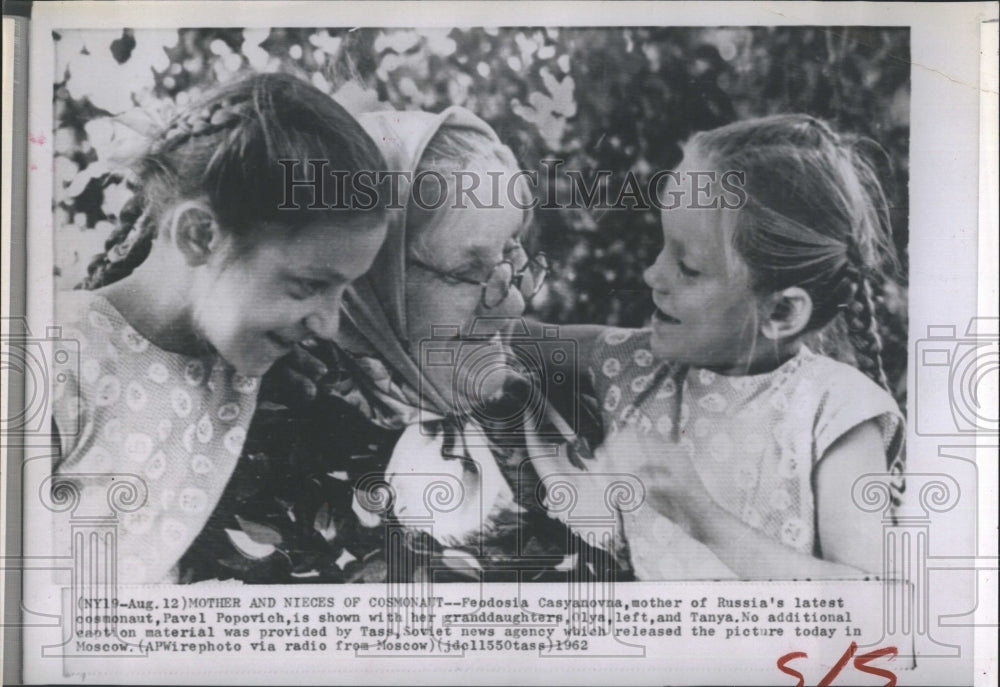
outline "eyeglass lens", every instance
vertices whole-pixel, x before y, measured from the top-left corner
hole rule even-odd
[[[501,262],[495,266],[485,284],[483,295],[483,302],[486,307],[491,308],[500,304],[508,295],[511,285],[517,281],[520,292],[526,300],[538,293],[542,286],[548,269],[548,261],[542,253],[529,260],[522,270],[516,274],[513,265],[508,262]]]

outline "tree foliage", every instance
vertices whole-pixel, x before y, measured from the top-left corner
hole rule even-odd
[[[890,376],[901,399],[905,392],[906,324],[905,260],[908,240],[909,34],[906,28],[757,27],[753,28],[491,29],[198,29],[174,31],[79,31],[60,36],[57,45],[55,163],[58,285],[70,288],[80,277],[92,254],[98,252],[129,192],[107,173],[136,143],[134,132],[101,116],[143,108],[120,118],[134,128],[148,129],[213,85],[251,71],[285,71],[301,75],[356,111],[382,108],[440,110],[452,104],[468,107],[489,122],[513,149],[526,169],[543,170],[542,161],[557,159],[591,185],[601,169],[612,200],[630,172],[641,180],[680,161],[680,143],[693,133],[744,117],[800,110],[829,120],[835,128],[872,137],[888,152],[883,176],[892,193],[895,240],[904,269],[880,289],[880,311]],[[538,315],[551,323],[596,322],[625,326],[641,325],[651,310],[641,272],[654,258],[660,243],[657,210],[590,210],[577,208],[536,210],[538,242],[555,260],[555,277],[533,303]],[[568,198],[571,181],[567,174],[556,175],[554,190],[543,173],[537,191],[541,198]]]
[[[57,287],[70,288],[80,281],[93,254],[99,252],[131,191],[115,170],[144,140],[139,133],[151,131],[203,91],[250,71],[285,71],[304,77],[354,111],[388,108],[439,111],[452,104],[467,107],[491,124],[528,170],[544,170],[544,161],[557,159],[589,185],[599,180],[614,199],[630,173],[641,181],[680,162],[681,143],[694,132],[750,116],[799,111],[827,119],[837,130],[866,135],[886,150],[883,174],[893,205],[894,240],[904,269],[877,286],[877,304],[889,379],[905,408],[906,352],[906,252],[908,240],[909,33],[907,28],[824,27],[640,28],[317,29],[313,28],[74,31],[56,35],[54,198]],[[229,528],[240,557],[205,555],[193,565],[195,576],[240,576],[247,580],[360,581],[386,578],[384,544],[358,517],[348,496],[361,472],[383,466],[392,437],[363,437],[364,448],[309,446],[295,416],[285,409],[262,407],[238,475],[216,515],[216,537]],[[641,326],[652,309],[641,271],[654,260],[662,239],[657,210],[539,209],[535,213],[538,245],[554,259],[554,275],[533,302],[534,313],[548,322]],[[542,176],[537,189],[540,198],[569,197],[569,175]],[[270,505],[234,526],[233,514],[263,500]],[[837,357],[849,357],[835,331],[822,342]],[[435,551],[442,561],[465,574],[461,555]],[[534,553],[562,550],[540,539],[530,544]],[[331,406],[322,411],[340,417],[348,410]]]

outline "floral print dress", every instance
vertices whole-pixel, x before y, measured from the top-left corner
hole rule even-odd
[[[75,512],[56,521],[58,541],[69,535],[69,515],[105,514],[115,480],[136,485],[135,503],[117,514],[118,581],[140,583],[174,581],[174,567],[201,530],[220,497],[238,461],[256,405],[259,378],[241,376],[212,352],[198,358],[162,350],[140,335],[106,299],[95,292],[77,291],[59,296],[56,317],[62,328],[53,356],[69,361],[53,379],[53,420],[60,439],[60,455],[54,463],[56,489],[68,486],[80,495]]]
[[[802,554],[822,555],[822,547],[817,534],[812,480],[816,467],[836,440],[865,421],[875,420],[881,430],[886,458],[873,457],[872,472],[891,471],[902,483],[902,415],[891,396],[855,368],[817,354],[803,346],[799,353],[772,372],[743,376],[723,376],[707,370],[656,362],[650,349],[650,330],[610,329],[603,334],[588,367],[609,436],[627,427],[681,443],[692,456],[696,471],[714,500],[741,521]],[[636,575],[639,579],[722,578],[733,576],[709,550],[680,531],[679,527],[654,511],[648,503],[622,512],[622,524]],[[589,472],[628,473],[633,455],[612,456],[599,450],[597,463]]]

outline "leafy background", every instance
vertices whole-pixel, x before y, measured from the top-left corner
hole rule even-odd
[[[568,170],[611,170],[609,190],[613,199],[628,171],[643,179],[680,161],[680,143],[693,132],[749,116],[801,110],[827,119],[838,129],[868,135],[884,147],[893,168],[884,175],[893,192],[895,240],[904,268],[880,290],[888,369],[899,399],[905,395],[907,201],[909,117],[909,34],[906,28],[761,28],[487,29],[197,29],[174,31],[76,31],[57,35],[54,149],[57,286],[70,289],[80,280],[92,255],[99,251],[129,193],[123,184],[108,179],[107,172],[135,147],[135,134],[104,116],[129,112],[123,119],[138,129],[161,120],[206,89],[251,71],[284,71],[301,75],[355,111],[382,108],[440,110],[452,104],[468,107],[489,122],[513,149],[526,169],[540,169],[539,160],[558,157]],[[534,302],[535,311],[550,323],[599,322],[623,326],[640,325],[651,312],[641,273],[659,249],[658,215],[653,211],[537,210],[538,243],[555,259],[556,275]],[[569,193],[567,177],[558,178],[560,198]],[[539,194],[549,193],[543,177]]]
[[[829,27],[762,27],[754,28],[622,28],[322,29],[312,28],[79,31],[56,33],[54,199],[57,288],[71,288],[80,281],[92,256],[100,250],[130,192],[112,171],[143,142],[134,131],[153,128],[205,89],[253,71],[284,71],[304,77],[354,111],[388,108],[438,111],[453,104],[468,107],[492,125],[527,169],[540,169],[540,159],[564,159],[566,169],[612,171],[607,187],[613,199],[629,171],[641,180],[680,161],[680,145],[691,133],[750,116],[799,110],[827,119],[836,129],[870,136],[888,153],[884,176],[893,204],[894,237],[903,268],[877,287],[878,314],[886,349],[886,366],[895,395],[905,409],[906,392],[909,91],[909,31],[905,28]],[[624,326],[641,325],[651,312],[641,274],[660,248],[659,218],[656,211],[538,210],[535,215],[538,244],[553,258],[555,274],[532,304],[538,317],[554,323],[598,322]],[[338,565],[328,566],[328,579],[384,578],[384,562],[366,566],[379,544],[368,541],[347,512],[332,514],[331,503],[317,495],[274,494],[274,469],[290,478],[296,462],[286,440],[295,420],[282,407],[263,405],[242,469],[258,470],[233,482],[251,485],[232,498],[245,504],[261,499],[260,485],[272,485],[266,497],[284,505],[256,519],[273,521],[273,530],[250,529],[268,572],[242,571],[247,579],[275,574],[272,566],[311,572],[325,565],[288,554],[288,540],[307,538],[299,553],[336,544]],[[851,357],[836,331],[821,343],[836,357]],[[344,565],[338,530],[352,530],[349,561]],[[367,450],[376,467],[385,458],[374,439]],[[321,495],[339,487],[322,483],[312,490]],[[561,197],[568,195],[568,178],[559,177]],[[276,545],[285,557],[267,554]],[[550,192],[543,178],[539,195]],[[324,471],[343,477],[349,470]],[[297,472],[293,485],[307,478]]]

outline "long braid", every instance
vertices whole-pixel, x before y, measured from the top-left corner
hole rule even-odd
[[[251,103],[246,100],[239,101],[228,99],[183,114],[175,118],[159,137],[153,147],[153,153],[161,155],[179,147],[191,139],[196,137],[212,135],[233,127],[251,110]]]
[[[111,284],[130,274],[147,256],[152,242],[152,234],[144,220],[144,199],[141,191],[137,191],[122,208],[117,226],[107,239],[104,246],[105,251],[95,256],[88,266],[87,275],[76,288],[91,290]]]
[[[883,367],[882,356],[883,345],[875,315],[875,307],[871,285],[863,270],[858,268],[852,255],[847,277],[852,281],[851,295],[844,307],[844,315],[847,325],[848,337],[854,348],[857,366],[875,382],[888,391],[889,383]]]
[[[156,176],[168,177],[175,173],[167,160],[166,155],[197,137],[209,136],[231,128],[241,120],[248,106],[247,102],[222,101],[179,115],[153,140],[139,165],[136,183],[137,189],[119,213],[118,225],[105,242],[103,253],[96,255],[88,266],[88,274],[76,288],[91,290],[109,285],[127,276],[147,258],[156,234],[156,224],[149,211],[151,203],[144,189]]]
[[[882,360],[883,343],[879,331],[874,302],[872,277],[884,273],[884,268],[892,268],[896,265],[891,243],[891,223],[888,203],[870,154],[864,154],[862,147],[868,147],[874,151],[881,150],[877,145],[865,139],[847,137],[838,139],[838,147],[853,172],[853,183],[844,183],[845,193],[850,200],[850,230],[845,239],[845,254],[848,274],[852,277],[853,285],[844,310],[849,339],[855,349],[857,366],[875,382],[891,393]]]
[[[105,252],[92,261],[81,287],[91,289],[105,286],[128,275],[147,258],[164,217],[181,200],[204,200],[220,227],[239,242],[256,240],[256,233],[278,227],[295,231],[318,220],[314,203],[295,200],[309,190],[300,188],[293,195],[291,208],[286,207],[285,160],[324,160],[348,174],[385,167],[377,146],[350,114],[320,90],[296,77],[282,74],[258,74],[223,85],[178,116],[154,138],[133,166],[127,182],[136,192],[119,214],[117,226],[106,241]],[[384,220],[385,207],[382,201],[346,213],[334,208],[329,209],[330,230],[361,220],[366,224]]]
[[[855,280],[851,295],[843,309],[848,331],[848,337],[855,350],[856,365],[868,376],[885,389],[891,392],[882,363],[882,342],[874,312],[874,301],[869,279],[865,275],[863,269],[854,269],[860,259],[856,246],[852,242],[848,252],[849,265],[847,278]],[[892,504],[896,507],[900,507],[905,489],[905,456],[901,448],[902,434],[898,434],[887,452],[888,461],[887,470],[890,476],[890,496]]]

